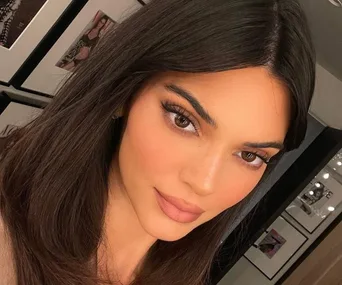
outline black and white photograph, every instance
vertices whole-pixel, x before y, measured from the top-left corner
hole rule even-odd
[[[307,237],[302,234],[281,216],[265,231],[265,232],[245,254],[245,256],[258,270],[271,281],[274,277],[287,263],[303,245],[307,241]]]
[[[84,31],[72,45],[68,50],[59,62],[55,65],[68,71],[74,71],[77,66],[88,58],[99,42],[112,27],[116,25],[115,21],[111,20],[112,19],[103,12],[99,10],[91,21],[86,27]]]
[[[326,166],[303,190],[290,205],[286,208],[286,212],[302,226],[307,231],[311,234],[323,223],[330,214],[334,212],[337,207],[342,203],[342,185],[334,177],[329,169]]]
[[[0,61],[2,66],[7,67],[0,69],[0,82],[5,83],[10,83],[14,76],[20,69],[24,63],[28,63],[30,57],[41,43],[43,43],[49,33],[55,25],[59,22],[63,15],[68,9],[73,0],[0,0]]]
[[[10,48],[12,45],[19,37],[30,23],[35,16],[46,2],[48,0],[0,0],[0,46],[6,48]]]
[[[308,189],[296,199],[296,202],[298,202],[300,206],[300,207],[307,215],[311,217],[315,215],[320,215],[323,209],[323,206],[328,202],[326,201],[333,197],[333,192],[332,192],[320,181],[310,182]]]

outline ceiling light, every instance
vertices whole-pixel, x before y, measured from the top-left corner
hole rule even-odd
[[[319,188],[321,187],[321,184],[318,182],[316,182],[315,185],[318,189]]]
[[[326,179],[327,179],[331,176],[330,175],[329,173],[325,173],[324,175],[323,173],[323,178]]]
[[[338,161],[337,164],[338,166],[342,166],[342,162],[340,161]]]
[[[311,195],[314,195],[314,192],[313,191],[309,191],[310,196]]]
[[[333,5],[337,7],[342,7],[342,1],[340,0],[329,0],[329,2]]]
[[[328,207],[328,211],[332,212],[336,209],[334,207],[330,206]]]

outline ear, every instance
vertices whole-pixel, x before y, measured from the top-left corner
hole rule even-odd
[[[116,111],[112,117],[114,120],[124,116],[124,107],[122,107]]]

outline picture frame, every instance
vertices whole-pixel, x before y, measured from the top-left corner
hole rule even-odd
[[[326,166],[326,169],[331,173],[332,177],[342,185],[342,149],[336,153],[336,154],[329,162]]]
[[[247,251],[244,255],[248,260],[254,266],[269,280],[272,280],[278,273],[298,251],[304,245],[308,238],[300,232],[292,225],[285,220],[281,215],[275,221]]]
[[[41,114],[43,110],[42,107],[30,105],[16,100],[12,100],[5,92],[0,92],[0,140],[8,135],[12,131],[17,128],[25,125]]]
[[[7,68],[0,68],[0,83],[8,84],[16,73],[32,53],[54,25],[60,17],[69,6],[73,0],[32,0],[28,1],[24,0],[5,0],[0,6],[0,63]]]
[[[290,205],[286,208],[286,212],[304,228],[311,235],[342,202],[342,184],[335,179],[338,174],[327,164],[303,190],[299,194]]]
[[[96,17],[100,14],[106,16],[107,21],[111,21],[116,24],[120,24],[121,20],[143,6],[135,0],[117,0],[114,2],[111,0],[88,0],[81,10],[68,27],[33,71],[23,83],[21,87],[25,89],[30,90],[51,96],[53,96],[64,81],[72,74],[72,70],[63,69],[57,64],[64,60],[64,64],[68,64],[68,61],[74,60],[78,62],[89,56],[93,47],[90,42],[88,35],[101,25],[102,17]],[[105,34],[101,31],[95,36],[99,38]],[[84,56],[83,50],[86,50],[87,55]],[[100,22],[96,21],[100,18]]]

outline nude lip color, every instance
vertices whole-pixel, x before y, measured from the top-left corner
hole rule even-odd
[[[182,223],[189,223],[193,222],[199,218],[204,212],[204,210],[195,205],[188,203],[181,199],[176,198],[162,193],[155,189],[156,196],[159,206],[165,215],[171,219],[177,222]]]

